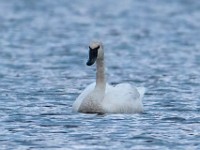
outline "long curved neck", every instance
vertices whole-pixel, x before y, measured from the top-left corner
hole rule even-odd
[[[105,72],[104,63],[104,59],[103,57],[101,58],[97,58],[96,65],[96,70],[97,68],[96,75],[96,82],[95,91],[96,89],[99,93],[104,94],[105,94],[106,85]]]

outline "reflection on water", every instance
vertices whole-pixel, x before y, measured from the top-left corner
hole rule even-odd
[[[100,1],[80,1],[72,2],[61,0],[51,2],[46,0],[41,2],[32,0],[28,1],[12,1],[1,0],[0,5],[0,54],[0,127],[0,141],[2,149],[115,149],[199,149],[200,123],[199,113],[200,109],[200,96],[199,92],[200,84],[199,76],[200,70],[200,23],[200,5],[198,1],[181,0],[176,1],[168,0],[133,1],[129,0],[125,2],[112,0],[104,2]],[[112,84],[127,82],[137,86],[145,86],[148,90],[144,98],[145,113],[141,114],[129,115],[96,115],[76,114],[71,112],[73,102],[79,93],[90,83],[94,81],[95,75],[94,70],[85,66],[85,62],[87,58],[89,41],[99,39],[103,41],[105,46],[107,79]]]

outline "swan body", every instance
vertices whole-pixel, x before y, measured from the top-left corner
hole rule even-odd
[[[143,112],[143,108],[142,99],[145,92],[145,88],[143,87],[137,88],[132,86],[128,83],[122,83],[115,86],[112,86],[107,83],[106,83],[105,79],[104,58],[104,52],[102,43],[96,42],[94,42],[90,44],[89,59],[87,63],[88,66],[92,65],[96,61],[97,68],[96,77],[96,82],[93,83],[86,87],[86,89],[78,96],[73,105],[73,111],[75,112],[88,113],[138,113]]]

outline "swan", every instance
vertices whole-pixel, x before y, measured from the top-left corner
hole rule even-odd
[[[143,112],[143,106],[142,99],[145,92],[145,88],[143,87],[136,88],[127,83],[122,83],[115,86],[112,86],[106,82],[104,63],[104,51],[103,44],[100,42],[92,42],[89,46],[89,58],[86,64],[89,66],[93,65],[96,61],[96,82],[93,83],[88,86],[77,98],[74,102],[72,107],[73,111],[73,112],[88,113],[95,113],[99,114],[112,113],[125,113],[129,114],[134,113],[138,113]]]

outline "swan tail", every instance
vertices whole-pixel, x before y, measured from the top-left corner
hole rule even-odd
[[[137,87],[138,92],[139,92],[141,100],[143,98],[146,91],[146,88],[144,87]]]

